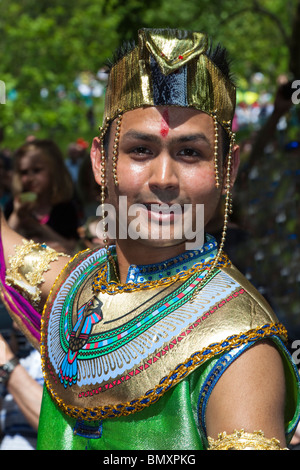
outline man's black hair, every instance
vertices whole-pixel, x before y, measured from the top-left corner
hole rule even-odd
[[[136,42],[134,40],[130,41],[124,41],[121,46],[116,49],[112,57],[106,61],[106,65],[108,69],[108,72],[110,72],[111,68],[117,63],[125,56],[133,50],[136,46]]]

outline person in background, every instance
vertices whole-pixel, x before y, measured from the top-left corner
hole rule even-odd
[[[42,397],[43,385],[43,378],[39,352],[33,348],[16,326],[17,325],[13,324],[10,334],[6,339],[0,332],[0,364],[9,362],[10,366],[9,370],[4,370],[0,365],[0,450],[32,450],[36,449],[37,434]]]
[[[78,236],[77,232],[78,224],[78,218],[77,209],[73,201],[74,187],[72,180],[65,166],[62,154],[55,142],[47,139],[41,140],[32,140],[26,143],[16,150],[14,157],[14,171],[12,185],[14,198],[6,206],[4,212],[10,227],[25,237],[41,243],[46,242],[49,246],[72,255]]]
[[[7,156],[2,152],[0,152],[0,208],[4,209],[4,208],[10,199],[11,197],[11,168],[12,170],[11,158]]]
[[[83,162],[84,158],[87,154],[88,143],[81,138],[78,138],[76,142],[70,144],[68,148],[67,157],[65,160],[65,164],[71,176],[75,185],[77,183],[80,170],[81,166]]]

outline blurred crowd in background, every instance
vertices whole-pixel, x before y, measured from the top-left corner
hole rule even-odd
[[[291,102],[291,90],[284,84],[280,84],[272,104],[261,108],[260,120],[247,138],[241,141],[241,163],[238,180],[234,190],[234,201],[236,208],[236,222],[247,234],[245,241],[240,247],[237,254],[246,275],[269,301],[279,318],[287,327],[291,342],[300,336],[300,274],[299,270],[300,256],[300,134],[299,107]]]

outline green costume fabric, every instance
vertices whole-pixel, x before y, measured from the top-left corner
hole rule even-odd
[[[79,422],[65,415],[53,402],[46,389],[44,391],[42,412],[40,419],[37,450],[44,450],[183,450],[207,450],[207,440],[205,432],[199,422],[199,394],[219,359],[215,358],[209,361],[163,396],[158,402],[131,416],[104,420],[93,423]],[[280,345],[286,369],[286,376],[290,382],[287,386],[290,399],[286,409],[285,422],[287,441],[291,436],[297,423],[299,412],[299,403],[298,388],[292,366],[282,345]],[[210,395],[207,391],[206,397]]]
[[[44,406],[40,421],[38,449],[64,449],[83,450],[87,449],[110,450],[136,450],[201,449],[205,448],[199,432],[197,422],[197,395],[193,378],[183,381],[162,397],[158,402],[131,416],[126,416],[114,419],[107,419],[94,424],[86,423],[80,427],[75,419],[69,418],[62,414],[53,402],[46,391],[43,402]],[[95,425],[99,430],[100,438],[88,438],[88,429]],[[81,435],[73,434],[77,425]]]

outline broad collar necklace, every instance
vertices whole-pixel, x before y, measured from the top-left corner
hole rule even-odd
[[[212,236],[207,234],[206,241],[202,247],[196,250],[189,250],[175,257],[160,263],[144,265],[131,265],[128,271],[126,283],[122,284],[116,281],[112,267],[105,262],[97,274],[93,283],[93,289],[94,293],[100,292],[112,294],[142,290],[163,286],[167,286],[179,280],[184,280],[197,271],[209,269],[214,261],[218,249],[216,240]],[[229,261],[224,253],[216,266],[223,266],[228,265]],[[109,248],[115,264],[117,260],[115,246]]]

